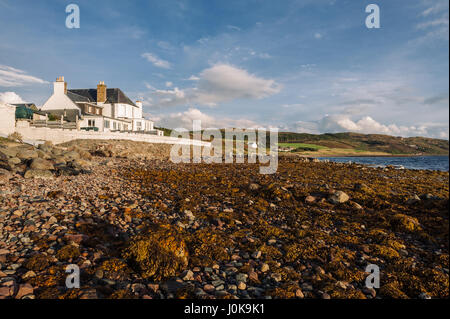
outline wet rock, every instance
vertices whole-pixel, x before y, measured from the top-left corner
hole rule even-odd
[[[295,292],[295,296],[298,298],[303,299],[304,297],[304,295],[301,289],[297,289]]]
[[[186,244],[183,237],[177,229],[166,225],[162,225],[147,233],[139,235],[131,239],[129,246],[123,251],[123,256],[135,264],[143,277],[148,278],[152,277],[156,279],[161,279],[167,277],[174,276],[188,264],[188,253]]]
[[[420,197],[416,195],[414,195],[414,196],[408,199],[407,198],[406,204],[409,205],[413,205],[421,201]]]
[[[34,290],[33,286],[29,284],[21,284],[19,287],[18,291],[15,297],[17,299],[22,299],[24,296],[33,294]]]
[[[349,196],[344,192],[340,191],[336,191],[335,193],[330,195],[328,199],[330,203],[335,204],[339,204],[347,202],[349,200]]]
[[[237,288],[240,290],[245,290],[247,288],[247,284],[246,286],[245,282],[242,282],[242,281],[238,283]]]
[[[30,168],[36,170],[54,170],[54,166],[53,165],[50,161],[40,158],[37,158],[33,159],[30,165]]]
[[[26,171],[24,177],[28,179],[34,178],[47,179],[51,179],[54,177],[52,173],[48,170],[29,169],[29,170]]]
[[[34,150],[20,150],[16,155],[16,157],[22,160],[28,160],[38,158],[38,153]]]
[[[87,289],[81,292],[80,297],[78,298],[83,299],[98,299],[98,295],[96,289],[92,288],[91,289]]]
[[[316,201],[316,198],[313,196],[309,195],[305,198],[305,202],[308,203],[312,203]]]
[[[194,280],[194,273],[190,270],[186,270],[181,276],[181,278],[185,281],[190,281]]]
[[[263,263],[265,264],[262,264],[261,269],[260,267],[261,272],[265,273],[265,272],[269,271],[270,268],[268,264],[267,263]]]

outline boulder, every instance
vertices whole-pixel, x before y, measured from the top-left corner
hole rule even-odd
[[[60,164],[65,165],[67,163],[65,157],[63,156],[57,155],[59,156],[55,156],[54,159],[54,161],[55,165],[59,165]]]
[[[58,148],[55,147],[55,149],[54,147],[51,151],[54,156],[59,156],[63,155],[64,151],[62,149]]]
[[[6,159],[11,157],[15,157],[17,155],[18,151],[16,148],[10,147],[5,147],[7,148],[0,147],[0,159]]]
[[[11,172],[5,169],[1,168],[0,169],[0,184],[6,182],[10,180],[12,176]]]
[[[20,159],[22,160],[26,160],[38,158],[38,154],[35,150],[27,149],[26,150],[22,150],[18,152],[16,156]]]
[[[69,161],[80,159],[80,154],[78,152],[74,151],[70,151],[63,154],[63,156]]]
[[[349,199],[349,197],[345,192],[341,191],[336,191],[333,195],[332,193],[328,199],[330,203],[335,204],[339,204],[347,202]]]
[[[48,153],[41,150],[37,150],[38,156],[40,158],[46,159],[50,159],[51,157],[52,156]]]
[[[12,171],[14,168],[14,164],[9,163],[9,161],[1,160],[0,158],[0,169],[4,169],[10,171]]]
[[[48,170],[32,169],[30,169],[26,171],[24,177],[27,178],[36,178],[49,179],[53,178],[53,174]]]
[[[91,165],[91,163],[85,160],[81,159],[77,159],[77,160],[72,161],[72,164],[71,162],[73,168],[78,169],[80,170],[89,168]]]
[[[11,165],[17,165],[21,163],[21,160],[20,159],[16,157],[13,157],[9,159],[8,162]]]
[[[30,166],[31,169],[40,170],[54,170],[54,168],[53,164],[49,161],[45,159],[41,158],[34,158]]]

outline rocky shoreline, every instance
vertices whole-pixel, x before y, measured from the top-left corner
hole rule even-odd
[[[449,254],[448,172],[385,169],[352,164],[327,163],[295,157],[280,157],[278,172],[272,175],[260,175],[258,164],[174,164],[168,161],[168,149],[113,141],[109,142],[75,142],[57,146],[45,144],[36,149],[29,146],[14,145],[0,147],[0,298],[32,299],[37,298],[85,299],[106,298],[141,298],[150,299],[173,298],[300,298],[449,298]],[[369,264],[379,265],[381,272],[380,289],[365,288],[365,267]],[[67,290],[65,267],[76,263],[81,269],[81,288]]]

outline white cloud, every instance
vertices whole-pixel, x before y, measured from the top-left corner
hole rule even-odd
[[[428,16],[434,14],[442,13],[443,12],[448,11],[448,2],[447,0],[443,0],[437,1],[436,0],[430,1],[426,0],[428,1],[423,1],[423,2],[427,7],[422,13],[423,16]]]
[[[317,32],[314,34],[314,37],[317,39],[321,39],[323,36],[321,33]]]
[[[449,30],[449,13],[448,15],[449,5],[448,0],[425,0],[421,2],[426,8],[421,14],[422,18],[424,19],[423,22],[417,24],[417,29],[427,32],[414,41],[419,44],[435,40],[443,40],[448,42]]]
[[[169,69],[171,68],[171,64],[168,61],[161,59],[155,55],[147,52],[148,53],[143,53],[141,56],[146,59],[150,62],[155,66],[160,68]]]
[[[0,92],[0,102],[2,103],[15,104],[20,103],[24,103],[24,101],[19,95],[14,92],[10,92],[10,91],[8,92]]]
[[[297,132],[301,132],[317,134],[322,133],[353,132],[367,134],[383,134],[397,136],[425,136],[448,139],[449,133],[448,125],[443,123],[426,123],[410,126],[405,126],[393,124],[384,124],[379,122],[368,116],[361,117],[357,120],[353,120],[350,116],[341,114],[335,115],[328,115],[315,122],[304,122],[300,121],[289,127],[288,128]]]
[[[165,87],[172,87],[173,85],[173,83],[169,81],[166,81],[165,85],[167,86]]]
[[[193,120],[200,120],[203,129],[210,128],[256,128],[262,126],[251,120],[245,119],[235,119],[223,117],[218,118],[204,113],[196,108],[190,108],[183,112],[179,112],[150,116],[157,124],[157,126],[162,127],[175,129],[176,128],[184,128],[192,131]]]
[[[231,30],[237,31],[241,31],[241,28],[238,27],[233,25],[227,25],[227,28]]]
[[[176,87],[172,90],[156,90],[150,93],[150,97],[154,97],[155,103],[151,106],[158,107],[162,107],[182,105],[191,105],[196,104],[200,105],[215,106],[222,102],[240,99],[260,99],[277,93],[282,89],[274,80],[261,78],[251,74],[245,70],[226,64],[217,64],[204,70],[196,77],[189,78],[198,82],[195,87],[184,89],[180,89]]]
[[[27,74],[25,71],[8,66],[0,65],[0,86],[7,87],[15,87],[27,85],[32,84],[40,84],[49,83],[46,81],[41,79]]]

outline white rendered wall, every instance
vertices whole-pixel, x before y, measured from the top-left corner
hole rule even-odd
[[[0,133],[3,135],[8,135],[14,132],[15,130],[15,111],[16,107],[14,106],[3,104],[0,103]]]
[[[64,82],[54,82],[54,92],[52,96],[46,101],[42,107],[42,111],[49,110],[53,110],[72,109],[76,109],[80,110],[78,106],[64,93]]]
[[[16,131],[22,135],[24,139],[37,142],[44,141],[50,141],[55,144],[67,142],[73,140],[80,139],[125,140],[139,141],[143,142],[154,143],[175,144],[190,145],[210,147],[212,143],[195,140],[171,137],[133,133],[109,132],[101,132],[69,130],[31,127],[17,127]]]

